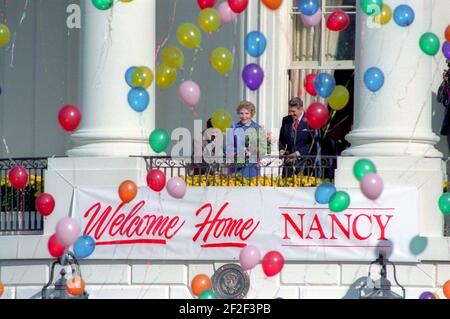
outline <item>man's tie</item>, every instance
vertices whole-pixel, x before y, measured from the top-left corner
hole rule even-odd
[[[299,123],[298,124],[298,120],[295,120],[293,126],[293,130],[296,131],[297,131]]]

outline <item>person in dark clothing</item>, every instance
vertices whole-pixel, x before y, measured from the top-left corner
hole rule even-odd
[[[448,59],[447,62],[449,69],[443,72],[443,81],[440,86],[438,90],[437,99],[438,102],[443,104],[445,111],[441,127],[440,134],[447,137],[447,144],[450,151],[450,122],[449,118],[450,94],[450,84],[449,80],[450,74],[450,62]]]
[[[289,115],[283,118],[282,125],[279,137],[279,151],[280,157],[284,159],[284,165],[282,175],[282,177],[290,176],[298,172],[298,170],[304,161],[304,156],[313,155],[314,151],[313,143],[314,131],[309,127],[305,117],[303,102],[299,97],[294,97],[289,102]]]

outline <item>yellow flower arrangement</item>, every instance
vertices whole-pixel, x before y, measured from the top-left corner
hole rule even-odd
[[[243,187],[261,186],[266,187],[314,187],[326,182],[330,182],[330,179],[323,179],[310,176],[294,176],[286,178],[279,176],[273,178],[269,176],[262,176],[251,178],[245,178],[240,174],[226,175],[217,174],[213,175],[203,175],[183,176],[179,177],[185,181],[188,186],[200,187],[209,186],[220,186]]]
[[[42,193],[43,189],[42,180],[42,176],[38,175],[37,176],[33,175],[32,174],[29,178],[29,182],[28,186],[29,186],[35,190],[34,196],[35,194],[36,198],[38,196]],[[8,177],[2,177],[0,180],[0,187],[5,187],[3,186],[7,185],[7,187],[12,187]]]
[[[28,211],[35,211],[35,200],[43,191],[43,185],[42,176],[36,175],[30,175],[28,185],[24,189],[19,191],[14,189],[11,184],[8,177],[2,177],[0,180],[0,188],[2,191],[2,196],[0,199],[0,211],[13,211],[17,210]]]

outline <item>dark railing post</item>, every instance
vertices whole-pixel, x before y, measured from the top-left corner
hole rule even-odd
[[[35,200],[38,194],[44,191],[44,170],[47,169],[47,158],[19,158],[15,159],[0,159],[0,235],[7,235],[33,233],[42,233],[43,229],[43,218],[36,212],[35,205]],[[8,172],[16,165],[22,165],[28,170],[29,176],[29,184],[22,190],[17,190],[8,185]]]

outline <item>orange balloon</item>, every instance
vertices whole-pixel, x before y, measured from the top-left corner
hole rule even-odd
[[[198,296],[205,290],[209,290],[212,288],[212,284],[210,279],[207,275],[201,274],[194,277],[191,283],[191,288],[194,295]]]
[[[4,286],[2,282],[0,282],[0,297],[3,295],[4,291]]]
[[[281,5],[283,0],[262,0],[263,4],[268,8],[272,10],[274,10],[278,9]]]
[[[121,200],[125,203],[129,203],[131,201],[136,197],[137,193],[137,187],[136,185],[133,181],[129,180],[125,180],[127,181],[122,182],[119,187],[119,196]]]
[[[80,276],[76,275],[71,277],[67,280],[66,287],[66,289],[69,294],[73,296],[79,296],[84,292],[85,286],[85,282]]]
[[[448,25],[445,31],[445,35],[446,41],[450,42],[450,25]]]
[[[446,298],[449,299],[450,299],[450,280],[448,280],[444,283],[443,288],[443,292]]]

